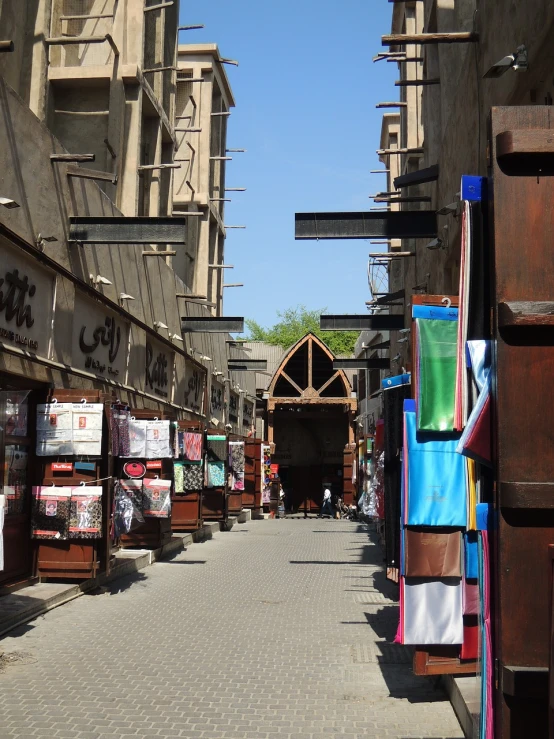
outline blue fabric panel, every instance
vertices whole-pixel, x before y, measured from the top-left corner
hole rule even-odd
[[[403,407],[404,413],[415,413],[416,411],[416,401],[413,399],[406,399],[405,398]]]
[[[478,579],[478,545],[477,532],[470,531],[464,534],[464,570],[466,579]]]
[[[405,403],[405,416],[408,450],[408,509],[405,521],[406,525],[466,527],[467,521],[467,494],[466,459],[455,451],[460,434],[450,435],[449,440],[443,440],[435,434],[417,434],[416,429],[416,415],[412,412],[407,412]]]
[[[490,504],[486,503],[478,503],[476,507],[476,511],[477,527],[478,530],[491,530],[491,508]]]
[[[412,308],[412,317],[415,319],[426,319],[439,320],[458,321],[458,308],[452,308],[433,306],[414,305]]]

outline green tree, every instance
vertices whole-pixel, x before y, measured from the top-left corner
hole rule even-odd
[[[326,308],[309,310],[303,304],[277,313],[280,320],[273,326],[266,329],[253,319],[246,319],[245,323],[249,331],[248,341],[260,341],[287,349],[309,332],[313,333],[323,341],[335,355],[348,355],[353,353],[354,346],[359,334],[355,332],[321,331],[319,327],[319,316],[325,313]]]

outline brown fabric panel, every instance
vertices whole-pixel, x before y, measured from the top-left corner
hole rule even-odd
[[[461,577],[461,531],[438,529],[432,531],[412,528],[406,528],[405,533],[405,577],[431,577],[435,578],[454,577]]]

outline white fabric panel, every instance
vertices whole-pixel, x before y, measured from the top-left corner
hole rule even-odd
[[[405,580],[404,595],[404,644],[411,645],[454,645],[463,643],[462,593],[461,579],[451,578],[443,580],[424,580],[415,578]]]

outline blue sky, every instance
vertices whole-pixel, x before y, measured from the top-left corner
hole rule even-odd
[[[373,64],[371,57],[381,49],[380,36],[390,30],[392,5],[384,0],[350,0],[340,3],[323,0],[212,0],[201,4],[181,3],[181,24],[205,23],[204,30],[181,32],[180,43],[217,43],[223,56],[239,60],[240,67],[226,66],[237,104],[229,120],[228,147],[248,149],[246,154],[235,154],[227,166],[227,187],[247,186],[245,193],[231,193],[232,202],[226,204],[226,224],[246,225],[246,230],[228,230],[225,262],[236,267],[225,272],[227,282],[244,282],[245,287],[225,289],[224,314],[253,318],[266,327],[277,321],[277,311],[303,303],[310,309],[327,307],[329,313],[364,313],[368,294],[366,269],[369,241],[294,241],[294,212],[366,210],[374,204],[367,195],[385,188],[385,175],[371,175],[369,170],[382,168],[375,151],[379,146],[382,112],[374,107],[378,101],[399,99],[394,86],[397,66],[383,61]]]

